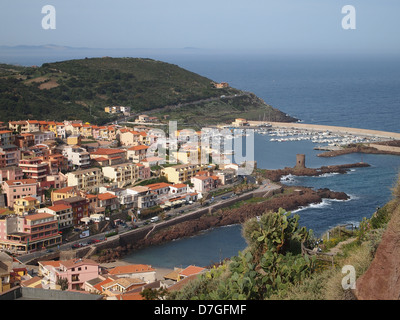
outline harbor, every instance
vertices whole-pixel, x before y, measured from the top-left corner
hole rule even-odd
[[[316,144],[314,150],[331,151],[338,151],[350,145],[362,144],[376,148],[380,150],[386,149],[379,144],[386,142],[400,140],[400,133],[365,129],[333,126],[307,124],[303,123],[268,122],[262,121],[247,121],[243,119],[239,122],[237,120],[228,127],[232,130],[242,132],[251,129],[257,133],[263,135],[268,136],[270,142],[275,142],[280,143],[285,142],[308,141]],[[391,152],[400,152],[400,148],[391,147]]]

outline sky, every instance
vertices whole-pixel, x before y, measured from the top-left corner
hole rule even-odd
[[[400,30],[400,0],[246,0],[112,0],[0,0],[0,46],[35,45],[53,44],[62,46],[100,48],[183,48],[192,47],[204,50],[285,53],[334,52],[353,53],[400,53],[400,40],[398,35]],[[43,29],[41,20],[47,15],[42,13],[42,8],[46,5],[52,5],[56,11],[56,29]],[[344,29],[341,22],[346,15],[341,12],[344,5],[352,5],[355,9],[356,29]]]

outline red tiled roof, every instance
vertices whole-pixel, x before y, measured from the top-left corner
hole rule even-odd
[[[192,177],[200,180],[202,180],[213,179],[211,177],[207,176],[194,176],[196,177]]]
[[[27,196],[29,197],[25,197],[22,199],[29,201],[36,201],[37,199],[33,197]]]
[[[126,152],[125,150],[119,149],[104,148],[100,148],[93,152],[91,152],[91,154],[96,155],[106,155],[122,153]]]
[[[46,213],[37,213],[33,214],[25,216],[25,219],[30,220],[38,220],[48,218],[54,218],[54,215]]]
[[[203,268],[204,267],[199,267],[191,265],[192,266],[189,266],[180,272],[179,275],[187,277],[188,276],[192,275],[197,274],[207,269]]]
[[[114,269],[109,270],[109,274],[113,275],[126,274],[131,273],[150,272],[155,271],[156,270],[149,265],[139,264],[132,264],[130,265],[119,266],[112,268]]]
[[[162,182],[160,183],[156,183],[147,185],[147,187],[151,190],[152,190],[168,187],[173,185],[166,183]]]
[[[62,188],[61,189],[53,190],[53,193],[66,193],[76,188],[72,186],[68,187]]]
[[[142,292],[134,292],[130,293],[125,293],[119,296],[120,300],[144,300],[143,296],[140,293]]]
[[[99,194],[98,197],[99,200],[107,200],[116,198],[118,197],[110,193],[105,192],[107,193],[105,193]]]
[[[70,205],[59,204],[57,205],[49,206],[48,209],[52,210],[58,212],[56,211],[66,210],[72,208]]]
[[[128,149],[129,150],[136,151],[141,150],[145,150],[149,148],[148,146],[142,145],[137,145],[139,146],[135,146]]]
[[[88,259],[70,259],[72,260],[61,261],[60,263],[66,267],[66,268],[70,268],[83,265],[99,265],[94,260]]]
[[[187,185],[182,183],[180,184],[175,184],[171,186],[177,188],[182,188],[187,187]]]
[[[16,184],[14,183],[25,184],[35,184],[36,182],[36,180],[34,179],[23,179],[19,180],[8,180],[4,182],[6,183],[10,186]]]
[[[42,264],[44,266],[49,265],[55,267],[59,267],[61,262],[59,261],[55,261],[51,260],[49,261],[39,261],[41,265]]]

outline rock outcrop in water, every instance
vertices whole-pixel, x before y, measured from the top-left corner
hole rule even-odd
[[[344,174],[348,172],[350,168],[363,167],[369,167],[370,165],[363,162],[359,162],[359,163],[339,165],[325,166],[318,168],[293,168],[287,167],[283,169],[271,170],[263,170],[264,177],[269,179],[274,182],[280,182],[281,178],[288,175],[301,176],[320,176],[324,174],[335,173]]]

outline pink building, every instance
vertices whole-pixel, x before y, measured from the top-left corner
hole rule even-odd
[[[0,168],[0,181],[9,180],[19,180],[23,179],[23,173],[21,168],[17,167],[6,167],[4,168]]]
[[[151,171],[149,167],[147,167],[140,163],[137,163],[136,166],[138,167],[139,171],[139,179],[143,180],[148,179],[151,177]]]
[[[214,187],[213,182],[213,178],[209,176],[202,176],[198,175],[196,176],[191,178],[191,182],[193,183],[193,187],[196,192],[208,192]]]
[[[6,206],[12,208],[16,199],[23,198],[30,196],[38,198],[38,187],[37,183],[35,179],[23,179],[19,180],[8,180],[2,182],[2,190],[6,197]]]
[[[0,219],[0,248],[15,253],[25,253],[40,250],[49,247],[61,244],[61,236],[58,232],[58,224],[57,217],[54,215],[46,213],[37,213],[21,216],[17,216],[13,215],[9,216],[5,216]]]
[[[49,174],[48,169],[48,165],[47,163],[42,161],[42,159],[38,158],[35,158],[31,159],[24,159],[19,161],[19,166],[23,171],[23,172],[27,178],[35,179],[37,182],[45,181],[48,174]]]
[[[84,282],[97,278],[99,275],[99,264],[90,259],[70,259],[72,260],[60,261],[39,261],[39,274],[43,276],[42,284],[43,288],[53,289],[57,289],[57,281],[60,277],[68,280],[68,290],[84,290]]]

